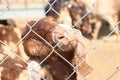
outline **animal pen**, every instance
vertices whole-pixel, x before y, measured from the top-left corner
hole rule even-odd
[[[113,17],[113,14],[109,12],[113,6],[111,8],[110,1],[116,5],[120,5],[118,0],[117,4],[112,0],[54,0],[0,0],[0,80],[119,80],[120,78],[120,37],[119,16],[119,9],[114,9],[117,10],[115,14],[115,19],[110,16],[111,14]],[[112,12],[115,10],[111,11]]]

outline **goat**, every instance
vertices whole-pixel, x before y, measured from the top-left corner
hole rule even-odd
[[[86,55],[84,44],[82,43],[83,39],[82,41],[83,38],[80,32],[81,31],[75,30],[68,26],[64,24],[58,24],[54,19],[50,17],[47,17],[42,19],[34,25],[35,22],[36,21],[32,21],[28,23],[30,26],[35,25],[32,28],[33,32],[32,30],[27,37],[23,40],[23,45],[26,53],[30,58],[30,60],[35,61],[39,64],[40,63],[41,68],[47,69],[45,70],[51,75],[48,77],[51,77],[51,80],[63,80],[69,77],[72,72],[73,72],[75,67],[77,68],[76,69],[81,75],[85,76],[89,74],[92,70],[92,69],[84,60],[83,63],[80,65],[78,66],[79,63],[83,60],[85,59],[85,55]],[[75,72],[69,79],[70,80],[77,80],[77,76]],[[23,37],[24,37],[26,33],[30,30],[28,26],[27,26],[25,31],[22,36]],[[47,80],[48,76],[46,75],[44,75]],[[45,60],[44,62],[44,58]],[[76,67],[77,65],[78,67]]]
[[[17,45],[16,45],[19,40],[21,39],[21,35],[20,30],[16,27],[12,27],[11,25],[11,27],[3,25],[0,25],[0,57],[1,55],[0,59],[1,63],[3,60],[4,62],[0,64],[0,74],[1,74],[0,78],[3,80],[16,80],[19,76],[19,75],[22,71],[23,70],[24,70],[26,66],[27,66],[25,62],[24,62],[16,56],[14,55],[17,55],[24,59],[26,62],[28,59],[28,58],[24,51],[24,49],[22,43],[20,43]],[[4,61],[4,57],[5,59],[8,55],[9,57],[10,58],[6,58],[8,59]]]

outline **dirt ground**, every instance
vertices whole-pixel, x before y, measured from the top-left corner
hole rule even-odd
[[[103,41],[102,38],[98,40],[87,41],[87,44],[86,45],[88,54],[87,61],[88,63],[93,69],[92,73],[87,76],[86,79],[89,80],[119,80],[120,78],[120,72],[117,70],[120,70],[120,68],[118,68],[120,64],[120,38],[119,38],[115,35],[113,35],[107,38],[105,39],[107,40]],[[81,79],[79,80],[83,80],[85,79]]]

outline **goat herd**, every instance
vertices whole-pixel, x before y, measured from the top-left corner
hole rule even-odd
[[[119,16],[120,5],[120,1],[116,0],[116,2],[113,0],[97,0],[96,4],[93,5],[89,3],[91,2],[87,2],[84,0],[55,0],[51,0],[48,2],[52,5],[48,5],[45,7],[46,17],[41,19],[36,23],[36,21],[30,21],[26,26],[24,29],[19,28],[15,25],[14,21],[1,21],[0,30],[0,80],[29,80],[27,79],[34,80],[42,80],[42,78],[46,80],[80,80],[77,78],[79,75],[84,77],[93,71],[94,69],[89,66],[86,61],[86,48],[84,44],[86,42],[84,42],[82,34],[86,36],[89,36],[95,39],[97,39],[101,27],[109,27],[105,29],[113,29],[115,28],[114,32],[118,37],[119,35],[119,23],[118,25],[120,14]],[[33,66],[37,64],[39,64],[39,70],[33,69],[32,65]],[[28,72],[30,66],[33,70],[31,71],[35,72],[31,76],[29,72],[29,70]],[[36,74],[40,75],[36,77]],[[108,4],[107,6],[105,5]]]

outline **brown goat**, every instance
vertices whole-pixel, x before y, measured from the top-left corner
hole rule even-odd
[[[74,71],[74,67],[77,66],[76,69],[81,75],[85,76],[90,73],[92,69],[83,61],[83,63],[82,64],[78,66],[78,65],[81,61],[85,59],[85,54],[86,56],[85,49],[85,48],[82,42],[82,38],[83,40],[81,33],[77,30],[76,29],[74,30],[70,27],[63,24],[60,24],[56,23],[54,19],[50,17],[49,17],[41,19],[39,22],[38,21],[35,25],[33,24],[36,22],[34,21],[29,22],[29,25],[34,25],[34,26],[32,28],[33,32],[32,30],[29,35],[23,40],[23,44],[27,55],[29,56],[31,60],[34,60],[39,63],[42,61],[43,61],[40,65],[42,68],[46,68],[47,71],[49,71],[49,73],[51,76],[52,77],[51,80],[63,80],[69,77],[72,72]],[[69,79],[70,80],[77,80],[77,76],[75,72]],[[27,26],[25,33],[24,31],[23,36],[30,30]],[[45,78],[50,80],[46,74]],[[48,58],[44,61],[43,60],[47,57]],[[61,55],[62,57],[58,56]],[[65,59],[65,60],[63,59],[64,57]],[[75,32],[76,34],[73,33]],[[66,33],[66,38],[65,36]],[[52,47],[53,46],[55,47]]]
[[[24,70],[26,66],[27,66],[25,62],[20,59],[16,56],[15,55],[15,54],[19,56],[25,60],[26,62],[28,59],[28,58],[24,52],[23,46],[22,43],[20,43],[16,46],[15,46],[17,43],[21,38],[20,30],[17,28],[8,26],[0,25],[0,59],[1,63],[3,60],[4,62],[0,64],[0,72],[1,76],[0,74],[0,79],[5,80],[16,80],[19,76],[19,75],[22,71],[23,70]],[[14,48],[11,50],[15,53],[11,53],[10,51],[10,48]],[[9,57],[10,58],[6,58],[8,59],[4,61],[4,57],[5,59],[8,55]]]
[[[79,29],[83,34],[86,34],[88,35],[92,33],[92,28],[89,21],[89,19],[87,15],[85,16],[85,14],[87,14],[86,7],[85,4],[82,2],[81,1],[74,1],[73,3],[71,3],[72,4],[71,7],[69,9],[72,20],[72,25],[75,26],[75,28]],[[84,18],[82,19],[83,16],[85,16]],[[81,21],[78,20],[82,19]],[[79,21],[79,22],[78,22]]]
[[[86,5],[85,7],[84,3],[76,1],[71,1],[57,0],[52,6],[52,7],[54,10],[51,9],[51,11],[50,9],[46,15],[49,16],[51,16],[57,20],[57,22],[66,24],[72,26],[73,26],[81,31],[84,35],[91,36],[92,30],[92,28],[90,24],[88,16],[85,16],[80,22],[79,20],[87,13],[86,9]],[[47,11],[50,7],[48,4],[45,8],[45,12],[47,12]],[[50,3],[51,5],[54,1],[55,0],[50,0],[49,4]],[[57,13],[54,11],[55,9],[57,12]],[[62,16],[59,16],[60,15]],[[64,17],[66,18],[63,18]]]

